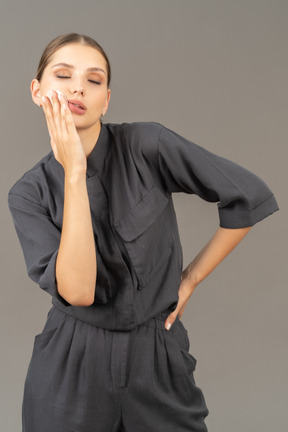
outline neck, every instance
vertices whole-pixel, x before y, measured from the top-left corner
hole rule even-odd
[[[88,158],[97,142],[101,129],[101,125],[100,121],[95,124],[93,128],[88,129],[82,129],[84,130],[78,129],[77,131],[81,140],[86,157],[87,158]]]

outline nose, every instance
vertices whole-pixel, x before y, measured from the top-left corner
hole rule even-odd
[[[84,85],[82,80],[80,79],[76,80],[75,79],[72,83],[71,81],[70,89],[70,93],[74,95],[77,94],[78,96],[78,94],[83,96],[84,94]]]
[[[84,93],[84,88],[79,86],[75,86],[72,90],[71,88],[71,93],[74,94],[81,94],[83,97]]]

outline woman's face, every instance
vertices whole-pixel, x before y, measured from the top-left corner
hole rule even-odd
[[[69,44],[58,49],[52,56],[44,71],[40,82],[34,78],[31,84],[32,99],[37,105],[42,103],[41,97],[47,94],[49,90],[58,90],[65,94],[68,100],[77,104],[77,101],[87,107],[84,110],[70,103],[68,105],[72,114],[77,129],[88,129],[99,126],[99,120],[101,115],[107,111],[110,98],[110,89],[107,88],[107,73],[106,62],[102,54],[96,49],[89,46],[78,44]]]

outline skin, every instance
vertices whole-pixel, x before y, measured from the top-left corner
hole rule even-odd
[[[33,102],[43,107],[51,140],[51,145],[55,158],[62,164],[65,174],[65,188],[63,222],[60,244],[56,264],[56,275],[58,290],[61,296],[71,304],[77,306],[90,306],[94,300],[97,271],[96,254],[89,201],[86,184],[87,158],[97,142],[101,127],[100,116],[107,111],[110,98],[110,91],[107,87],[107,71],[104,57],[94,48],[78,44],[70,44],[59,49],[52,57],[44,72],[40,83],[34,79],[31,84],[31,91]],[[166,318],[165,325],[168,331],[177,316],[181,317],[188,302],[197,285],[209,275],[241,241],[252,227],[229,229],[219,227],[211,239],[182,273],[181,282],[179,288],[179,299],[176,309]],[[70,99],[76,99],[81,101],[87,106],[87,112],[83,115],[72,113],[63,98],[59,102],[56,92],[52,93],[53,106],[46,96],[48,91],[54,89],[60,90]],[[70,64],[74,68],[52,67],[60,62]],[[87,68],[93,67],[102,68],[104,72],[90,73]],[[100,81],[100,85],[91,83],[90,80]],[[68,78],[59,78],[59,76],[68,76]]]
[[[105,59],[95,48],[79,44],[69,44],[59,49],[54,53],[45,69],[40,82],[35,79],[31,81],[31,91],[33,102],[43,107],[48,129],[51,139],[51,145],[55,158],[63,167],[65,175],[63,221],[59,248],[56,264],[56,276],[58,292],[69,304],[77,306],[89,306],[94,302],[97,268],[94,236],[86,180],[87,158],[97,142],[101,128],[100,115],[107,113],[110,97],[110,90],[107,86],[107,72]],[[52,90],[59,90],[69,99],[80,100],[88,109],[81,115],[71,112],[64,98],[60,102],[55,91],[51,95],[53,105],[45,95]],[[87,69],[93,67],[99,68],[104,72],[92,72]],[[60,63],[64,63],[73,66],[72,68],[61,66],[54,67]]]
[[[62,165],[65,171],[86,170],[86,162],[84,155],[88,157],[97,141],[100,131],[100,116],[105,114],[108,108],[111,90],[107,88],[107,71],[105,59],[99,51],[92,47],[79,44],[69,44],[59,49],[54,53],[50,62],[45,69],[40,82],[34,78],[31,83],[31,92],[33,101],[38,105],[43,106],[51,139],[51,144],[55,157]],[[77,99],[84,103],[87,109],[84,115],[75,114],[69,110],[64,102],[60,105],[55,93],[55,104],[52,108],[49,98],[45,97],[49,91],[58,90],[65,94],[68,99]],[[91,72],[87,71],[92,67],[97,67],[105,72]],[[60,63],[65,63],[74,67],[72,69],[62,66],[55,66]],[[90,81],[100,82],[100,84],[96,84]],[[71,142],[72,137],[73,145],[66,142]]]
[[[169,330],[169,324],[173,324],[177,316],[180,319],[182,315],[190,297],[197,286],[201,282],[210,274],[239,243],[246,235],[251,228],[250,227],[235,229],[230,229],[219,227],[208,243],[203,248],[191,263],[186,268],[182,273],[181,282],[178,293],[179,295],[179,300],[176,309],[166,318],[165,325],[166,329]]]

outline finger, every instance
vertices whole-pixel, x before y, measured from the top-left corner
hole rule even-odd
[[[46,121],[50,138],[53,134],[53,129],[54,125],[52,113],[51,109],[51,105],[50,101],[47,97],[43,96],[42,97],[42,106],[46,120]]]
[[[58,92],[58,98],[60,109],[60,118],[62,129],[63,132],[67,131],[67,134],[74,133],[75,135],[75,131],[77,133],[74,121],[70,110],[68,106],[68,101],[65,95],[60,92]],[[54,98],[53,101],[54,103]]]
[[[60,162],[58,158],[58,150],[56,145],[53,139],[53,137],[51,137],[50,143],[52,148],[55,159],[59,162]]]
[[[55,155],[56,146],[52,136],[52,132],[50,124],[50,120],[48,112],[49,108],[48,107],[49,101],[48,103],[48,98],[44,96],[42,96],[42,107],[45,115],[48,131],[50,137],[50,141],[52,149]]]
[[[186,303],[187,305],[189,299],[186,299],[188,300],[183,303],[182,304],[179,300],[176,309],[167,317],[164,323],[166,330],[169,330],[176,319],[178,315],[179,320],[180,319],[186,306]]]
[[[57,95],[55,91],[49,90],[46,96],[42,96],[43,103],[43,107],[46,118],[48,128],[50,136],[54,138],[55,143],[59,141],[59,136],[61,136],[61,132],[60,111],[60,106]]]
[[[60,104],[57,93],[54,91],[50,90],[47,95],[50,99],[52,103],[52,112],[55,128],[55,138],[57,138],[61,135],[62,129],[61,119],[60,114]]]
[[[165,328],[169,331],[172,325],[176,319],[176,318],[178,314],[178,309],[179,311],[178,305],[175,310],[167,317],[164,323]]]
[[[42,105],[45,116],[48,129],[50,136],[52,135],[54,127],[55,127],[54,122],[53,116],[52,105],[50,99],[46,96],[42,96],[43,105]]]
[[[195,290],[195,286],[194,286],[189,283],[184,279],[181,283],[178,292],[178,301],[176,309],[166,318],[165,323],[165,327],[168,331],[175,320],[178,314],[179,318],[180,319],[187,304],[194,290]]]
[[[65,96],[60,95],[60,101],[61,109],[60,107],[61,113],[61,123],[63,135],[64,135],[66,139],[68,135],[67,119],[67,115],[69,110],[68,107],[66,100],[64,97]]]
[[[65,116],[67,128],[67,130],[69,134],[73,134],[77,133],[76,127],[74,121],[72,114],[67,104],[67,108],[65,112],[66,116]]]

